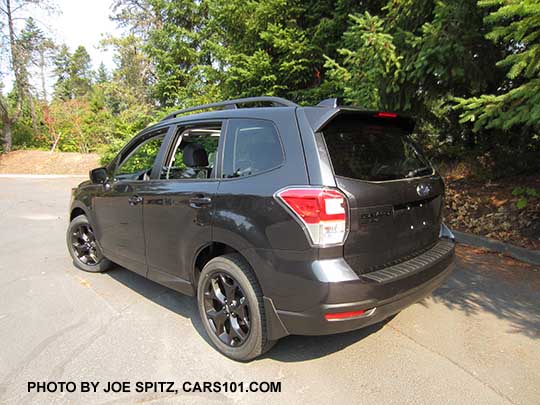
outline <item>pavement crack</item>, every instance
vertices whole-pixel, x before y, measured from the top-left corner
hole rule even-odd
[[[395,327],[389,324],[385,325],[400,335],[411,341],[415,344],[419,346],[433,354],[442,358],[446,360],[470,376],[475,380],[494,393],[507,401],[512,404],[517,404],[506,395],[500,391],[481,379],[476,375],[472,372],[461,365],[449,357],[427,346]]]

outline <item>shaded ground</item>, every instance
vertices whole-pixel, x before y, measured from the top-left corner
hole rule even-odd
[[[469,315],[473,315],[483,312],[489,312],[501,319],[509,321],[507,331],[513,333],[521,333],[536,339],[540,339],[540,267],[527,264],[502,255],[495,254],[481,249],[461,245],[457,248],[458,262],[465,271],[456,274],[442,287],[433,294],[435,302],[444,303],[449,309],[459,309]]]
[[[95,154],[86,154],[67,152],[53,152],[34,150],[20,150],[4,154],[0,154],[0,174],[78,174],[87,175],[89,170],[99,166],[99,155]]]
[[[76,180],[0,179],[0,258],[0,403],[56,403],[121,402],[200,403],[219,402],[310,403],[509,403],[540,404],[540,269],[478,250],[459,247],[455,271],[446,283],[429,298],[405,310],[387,322],[360,331],[325,337],[287,337],[263,358],[246,364],[230,361],[211,348],[201,326],[194,301],[121,268],[102,274],[81,273],[73,267],[64,246],[64,233],[68,218],[69,190]],[[176,396],[164,393],[74,393],[36,394],[27,392],[27,382],[36,380],[90,381],[175,381],[180,386],[185,381],[280,381],[283,393],[181,393]]]

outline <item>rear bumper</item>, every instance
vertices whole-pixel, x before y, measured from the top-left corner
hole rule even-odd
[[[300,312],[283,309],[276,309],[270,299],[265,299],[265,309],[269,325],[269,334],[274,339],[290,334],[303,335],[324,335],[345,332],[362,328],[381,321],[399,312],[403,309],[421,300],[442,284],[453,268],[454,248],[453,242],[446,250],[442,256],[421,268],[391,279],[378,281],[363,277],[359,277],[353,280],[325,283],[321,283],[321,288],[325,290],[324,299],[308,309]],[[326,320],[324,315],[330,313],[352,312],[360,310],[365,311],[363,315],[351,318]]]

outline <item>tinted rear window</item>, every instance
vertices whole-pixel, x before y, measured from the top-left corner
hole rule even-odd
[[[410,140],[408,131],[396,121],[386,118],[376,118],[347,114],[336,118],[324,129],[323,133],[334,169],[335,175],[345,177],[370,181],[381,181],[408,178],[431,174],[433,170],[427,160],[415,144]]]

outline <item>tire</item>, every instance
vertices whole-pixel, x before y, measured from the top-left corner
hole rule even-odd
[[[197,294],[197,299],[200,317],[205,330],[216,349],[229,358],[239,361],[249,361],[268,351],[276,341],[269,341],[267,335],[262,292],[253,271],[241,256],[237,254],[229,254],[211,259],[203,269],[199,278]],[[243,341],[240,337],[243,333],[245,337]],[[215,293],[217,291],[221,292],[221,296]],[[230,296],[235,297],[231,301]]]
[[[79,269],[84,271],[96,273],[106,271],[112,266],[112,262],[103,256],[101,250],[94,237],[92,228],[86,216],[81,215],[76,217],[70,222],[66,236],[68,250],[73,260],[73,264]],[[79,246],[78,249],[75,245],[76,242]],[[91,256],[95,257],[95,261],[92,257]]]

